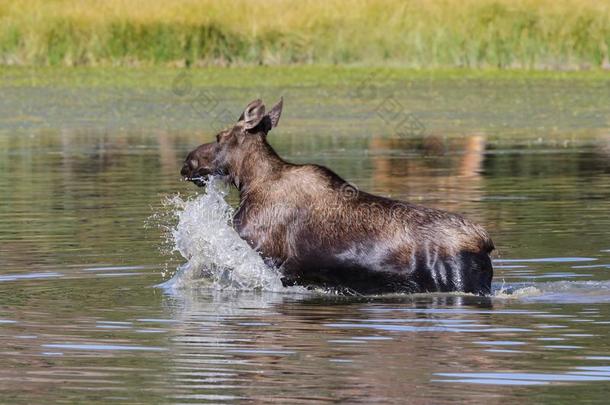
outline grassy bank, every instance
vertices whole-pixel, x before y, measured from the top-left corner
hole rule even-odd
[[[482,81],[505,82],[515,84],[541,81],[552,82],[588,83],[592,86],[602,87],[610,85],[610,77],[607,72],[600,70],[574,71],[545,71],[478,69],[432,69],[378,68],[373,67],[316,65],[310,66],[297,65],[293,66],[249,66],[193,68],[189,69],[160,66],[130,67],[101,67],[79,66],[68,69],[58,66],[0,66],[0,88],[41,87],[138,89],[161,89],[171,91],[185,85],[193,88],[212,87],[221,87],[241,89],[255,88],[310,87],[335,87],[390,86],[397,82]]]
[[[163,65],[326,64],[338,63],[372,65],[389,64],[404,67],[428,68],[451,67],[549,68],[555,69],[608,66],[610,43],[610,2],[603,0],[317,0],[268,0],[261,2],[246,0],[175,0],[170,2],[159,0],[4,0],[0,5],[0,63],[20,65]]]

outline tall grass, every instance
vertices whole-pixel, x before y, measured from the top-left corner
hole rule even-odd
[[[168,64],[191,65],[214,64],[279,64],[340,63],[370,65],[387,64],[414,67],[489,67],[562,68],[597,67],[610,65],[610,1],[604,0],[260,0],[1,0],[0,5],[0,63],[23,65],[95,65]]]

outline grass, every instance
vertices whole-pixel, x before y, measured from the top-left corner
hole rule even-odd
[[[553,69],[599,68],[610,66],[610,2],[602,0],[269,0],[258,2],[247,0],[5,0],[0,3],[0,64],[37,66],[116,65],[262,65],[315,64],[388,65],[417,68],[448,68],[463,67]]]
[[[438,82],[443,81],[506,81],[511,83],[540,81],[571,82],[590,83],[596,86],[607,86],[610,82],[610,76],[604,70],[558,71],[500,70],[496,69],[425,69],[381,68],[357,66],[297,65],[293,66],[247,66],[194,68],[188,70],[162,66],[129,67],[125,66],[102,67],[78,66],[68,69],[58,66],[29,67],[15,66],[0,66],[0,88],[13,87],[46,87],[140,89],[158,89],[170,91],[176,86],[185,85],[179,81],[185,79],[192,88],[214,87],[241,88],[325,87],[346,86],[351,87],[367,85],[386,86],[397,82],[420,81]]]

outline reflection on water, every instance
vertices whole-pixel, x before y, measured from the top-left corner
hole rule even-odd
[[[418,139],[392,137],[381,132],[369,137],[369,128],[379,126],[373,115],[346,118],[353,105],[331,117],[326,106],[313,103],[300,92],[302,111],[289,110],[271,141],[282,155],[293,161],[325,164],[365,190],[464,213],[487,227],[498,247],[493,297],[426,295],[349,298],[319,294],[158,289],[162,271],[173,271],[184,259],[168,255],[160,225],[172,214],[162,201],[179,191],[186,198],[197,192],[192,185],[179,181],[178,170],[185,152],[212,135],[181,127],[144,131],[85,126],[76,118],[64,124],[50,120],[50,128],[0,127],[0,387],[3,403],[86,402],[196,403],[205,402],[387,402],[446,403],[460,401],[497,403],[535,396],[537,402],[551,402],[568,397],[592,402],[605,400],[610,386],[610,349],[607,337],[610,325],[610,136],[606,128],[584,130],[580,119],[561,118],[566,130],[541,135],[513,137],[510,131],[482,131],[493,117],[468,111],[452,111],[452,120],[464,119],[460,133],[444,134],[441,117],[433,116],[426,135]],[[320,134],[312,134],[301,125],[309,119]],[[191,232],[215,232],[207,226]],[[571,126],[579,128],[578,136],[570,134]],[[604,111],[586,113],[599,118]]]
[[[480,200],[482,196],[481,184],[486,141],[484,135],[469,135],[459,139],[452,139],[445,141],[439,137],[430,135],[416,140],[373,138],[367,148],[372,156],[372,182],[376,190],[383,192],[389,190],[406,191],[406,195],[400,195],[401,198],[413,199],[442,200],[449,202],[464,200]],[[401,153],[416,153],[410,158],[400,158]],[[412,189],[416,193],[408,193]]]

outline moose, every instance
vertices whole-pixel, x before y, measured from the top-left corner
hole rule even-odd
[[[249,103],[235,124],[217,134],[215,142],[202,144],[188,154],[181,170],[183,178],[201,187],[205,186],[208,176],[220,176],[238,189],[240,202],[233,219],[233,225],[240,236],[270,264],[281,270],[283,284],[325,288],[344,293],[365,294],[445,292],[461,292],[482,295],[490,295],[493,272],[490,254],[495,247],[486,231],[460,215],[370,194],[359,190],[326,167],[312,164],[293,164],[282,159],[267,141],[268,133],[278,125],[283,106],[283,98],[267,112],[262,101],[257,99]]]

